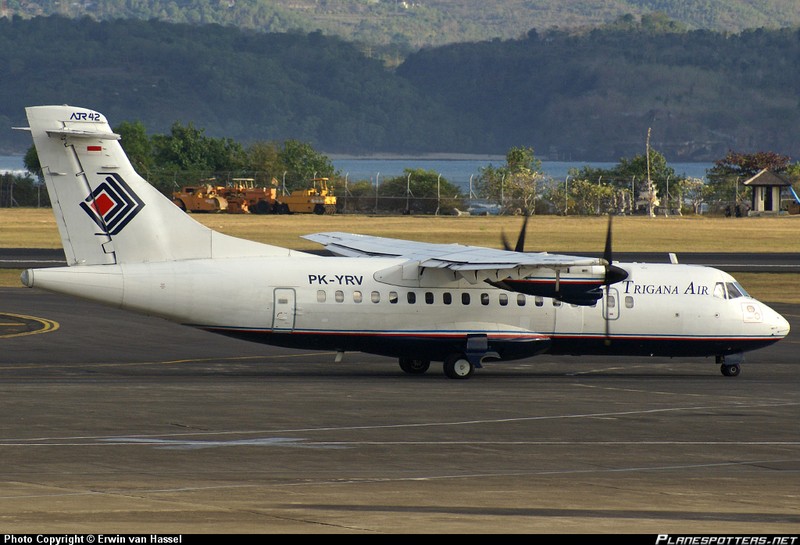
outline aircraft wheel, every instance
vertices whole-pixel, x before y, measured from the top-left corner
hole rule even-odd
[[[406,373],[416,375],[420,374],[424,374],[429,368],[430,362],[426,360],[418,360],[407,358],[400,358],[399,363],[402,370]]]
[[[724,363],[721,367],[721,371],[724,376],[732,377],[736,377],[740,374],[741,370],[740,366],[737,364],[726,365]]]
[[[455,354],[448,357],[444,362],[443,367],[445,375],[449,378],[456,379],[465,379],[470,377],[474,371],[474,366],[461,354]]]

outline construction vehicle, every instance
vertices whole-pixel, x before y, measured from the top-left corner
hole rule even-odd
[[[184,186],[178,191],[173,192],[173,201],[178,207],[187,212],[223,212],[228,210],[228,201],[221,193],[223,188],[217,186],[215,179],[204,180],[201,185],[195,186]]]
[[[186,186],[173,193],[173,202],[183,210],[189,212],[214,212],[270,214],[314,213],[319,215],[336,213],[336,198],[328,187],[328,178],[317,178],[312,180],[313,188],[292,191],[290,195],[278,196],[277,180],[272,179],[272,187],[260,187],[255,185],[255,180],[251,178],[234,178],[224,186],[217,185],[216,180],[212,178],[197,186]]]
[[[277,180],[273,179],[272,183],[273,187],[256,187],[254,178],[233,178],[223,189],[223,195],[228,202],[228,213],[249,213],[262,214],[281,213],[282,206],[277,198]]]
[[[288,207],[289,213],[312,213],[320,215],[330,215],[336,213],[337,200],[328,186],[329,178],[313,178],[313,188],[292,191],[290,195],[283,196],[279,197],[280,202]]]

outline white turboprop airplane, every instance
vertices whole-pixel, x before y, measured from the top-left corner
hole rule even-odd
[[[731,275],[709,267],[674,264],[611,264],[610,227],[604,259],[520,252],[525,229],[515,250],[423,243],[339,233],[321,233],[305,237],[323,244],[337,257],[325,257],[230,237],[202,226],[146,182],[134,170],[103,114],[69,105],[26,108],[30,131],[39,157],[69,266],[24,271],[22,281],[25,285],[84,298],[225,335],[278,346],[336,351],[338,361],[346,350],[397,357],[404,372],[424,373],[432,361],[441,361],[448,378],[467,378],[486,361],[508,361],[541,354],[715,357],[725,375],[738,376],[743,353],[775,343],[789,334],[789,324],[779,313],[749,296]],[[219,287],[212,295],[204,288],[210,284]]]

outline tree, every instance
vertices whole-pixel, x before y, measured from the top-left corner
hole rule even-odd
[[[506,212],[534,214],[541,182],[545,179],[541,167],[541,161],[536,159],[532,148],[513,147],[506,153],[506,165],[496,168],[491,165],[482,168],[477,183],[477,187],[484,197],[501,205]]]
[[[280,151],[278,145],[273,142],[258,141],[252,144],[246,149],[247,161],[247,169],[255,172],[256,181],[261,184],[267,183],[273,178],[281,180],[283,173],[286,169],[280,158]]]
[[[278,153],[278,157],[286,169],[286,185],[288,190],[307,186],[311,179],[318,177],[333,177],[335,173],[334,167],[328,157],[315,151],[310,144],[296,140],[291,139],[285,141],[282,148]]]
[[[664,155],[651,148],[647,154],[636,155],[632,158],[621,158],[617,165],[609,169],[597,169],[586,166],[569,174],[579,180],[594,181],[598,184],[602,182],[610,184],[621,190],[625,190],[646,199],[662,197],[665,205],[675,201],[670,195],[675,193],[674,188],[678,186],[682,180],[669,165]],[[650,196],[650,183],[652,183],[655,194]]]
[[[26,152],[23,159],[23,164],[28,171],[37,175],[40,182],[43,182],[43,176],[41,166],[35,146],[31,145]]]
[[[216,139],[204,136],[204,129],[196,129],[191,122],[186,127],[176,121],[171,128],[170,135],[155,135],[152,140],[154,160],[159,167],[181,171],[235,171],[243,168],[246,161],[246,155],[241,145],[230,139]]]
[[[121,136],[120,142],[132,165],[137,172],[142,173],[148,172],[153,167],[152,143],[146,133],[145,127],[141,121],[134,122],[121,122],[113,131]]]
[[[729,151],[725,157],[714,162],[714,166],[708,170],[707,175],[710,198],[716,202],[717,208],[721,208],[733,205],[737,205],[749,199],[747,187],[741,184],[765,168],[779,174],[786,172],[790,166],[790,157],[771,152],[758,152],[750,154]]]
[[[445,212],[450,213],[454,208],[463,207],[460,192],[457,186],[442,178],[440,174],[432,170],[412,169],[404,169],[404,175],[388,179],[380,186],[379,191],[380,196],[379,209],[408,213],[424,213],[428,214]]]

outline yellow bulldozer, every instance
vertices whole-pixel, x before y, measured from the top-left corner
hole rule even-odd
[[[224,196],[228,202],[228,213],[246,213],[263,214],[280,213],[280,204],[277,199],[277,181],[273,179],[273,187],[256,186],[254,178],[233,178],[222,190]]]
[[[278,196],[277,180],[273,179],[271,187],[256,186],[253,178],[234,178],[224,186],[219,185],[214,178],[202,181],[201,185],[181,187],[179,191],[173,192],[173,202],[186,212],[211,212],[269,214],[307,214],[330,215],[336,213],[337,200],[328,185],[328,178],[315,178],[311,188],[292,191],[289,195]]]
[[[222,194],[223,188],[216,185],[216,180],[210,179],[196,186],[187,186],[181,187],[179,191],[173,192],[173,202],[184,211],[189,212],[225,212],[228,208],[228,203],[226,199]]]

